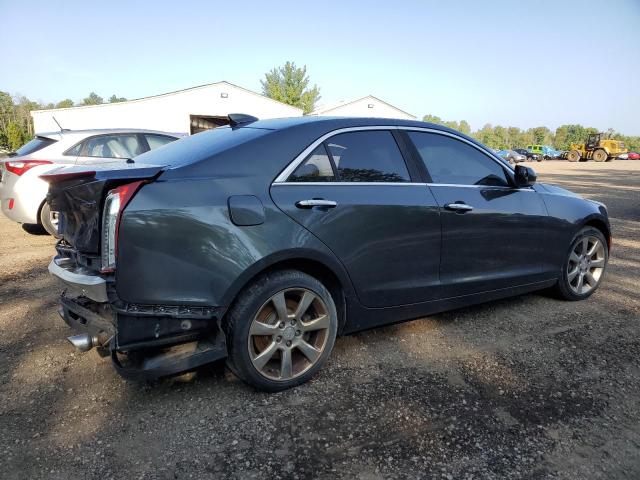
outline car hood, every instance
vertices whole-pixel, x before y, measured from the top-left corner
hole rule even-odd
[[[586,198],[576,193],[566,189],[559,187],[555,185],[542,183],[536,183],[536,186],[539,187],[539,191],[556,195],[579,198],[586,201],[605,208],[606,210],[606,205],[598,201]]]
[[[569,196],[575,197],[582,198],[581,196],[569,190],[559,187],[555,185],[543,183],[535,183],[544,192],[558,195]]]

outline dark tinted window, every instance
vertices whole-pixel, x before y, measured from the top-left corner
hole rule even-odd
[[[310,182],[335,181],[333,169],[325,148],[324,144],[320,144],[294,172],[287,181],[294,182]]]
[[[415,145],[431,176],[434,183],[449,184],[509,186],[505,171],[499,164],[477,149],[463,142],[447,136],[420,132],[409,132],[409,136]]]
[[[30,154],[40,150],[56,142],[57,140],[52,139],[44,137],[36,137],[24,145],[14,152],[16,156],[22,156]]]
[[[327,142],[327,146],[337,168],[339,181],[344,182],[409,182],[410,178],[406,165],[393,136],[390,131],[360,131],[340,134],[330,138]]]

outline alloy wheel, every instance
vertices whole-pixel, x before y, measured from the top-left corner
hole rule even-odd
[[[59,219],[59,213],[56,211],[50,211],[49,214],[49,221],[52,226],[57,230],[57,227]]]
[[[252,321],[249,332],[248,341],[249,355],[254,368],[263,376],[272,380],[290,380],[308,371],[320,358],[327,344],[331,322],[329,311],[325,303],[319,295],[305,288],[292,288],[283,290],[275,294],[260,308]]]
[[[605,268],[605,248],[601,240],[594,236],[584,236],[582,240],[576,243],[569,256],[567,267],[567,278],[569,286],[574,293],[578,295],[583,295],[588,293],[592,290],[597,287]]]

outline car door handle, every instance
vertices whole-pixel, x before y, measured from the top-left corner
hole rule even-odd
[[[467,204],[460,202],[456,202],[454,203],[450,203],[445,205],[444,207],[445,209],[454,211],[462,213],[473,210],[473,207]]]
[[[318,207],[333,208],[337,206],[337,202],[331,200],[319,199],[310,199],[308,200],[301,200],[295,203],[296,207],[304,209],[310,209],[308,208]]]

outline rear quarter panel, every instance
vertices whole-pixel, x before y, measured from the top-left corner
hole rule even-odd
[[[258,195],[265,208],[265,222],[259,225],[237,226],[231,220],[228,207],[228,198],[232,195],[256,194],[246,187],[252,183],[243,177],[227,178],[179,179],[155,182],[144,186],[136,195],[124,212],[120,226],[116,280],[118,298],[130,303],[146,304],[208,306],[228,306],[243,285],[261,270],[278,261],[297,258],[310,258],[325,264],[335,272],[345,285],[349,282],[342,267],[329,249],[309,232],[280,211],[272,202],[268,194]]]

